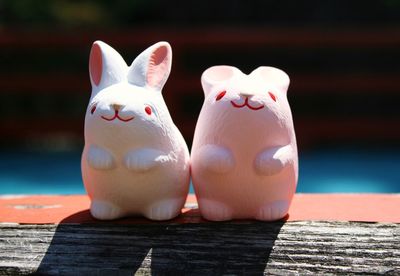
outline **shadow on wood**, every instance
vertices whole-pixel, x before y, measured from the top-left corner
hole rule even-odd
[[[224,273],[233,274],[263,274],[276,239],[285,222],[281,221],[272,223],[254,222],[206,223],[193,223],[179,224],[173,221],[158,223],[151,222],[136,224],[106,223],[80,224],[72,224],[67,221],[77,221],[76,216],[84,217],[88,216],[88,211],[83,211],[75,214],[65,219],[62,224],[58,225],[51,242],[36,274],[49,274],[74,275],[87,274],[92,275],[116,273],[121,274],[130,274],[134,273],[143,274],[203,274],[207,275]]]

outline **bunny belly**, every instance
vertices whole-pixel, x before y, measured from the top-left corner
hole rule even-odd
[[[247,152],[243,151],[238,152],[232,151],[235,165],[230,171],[222,173],[213,172],[201,165],[201,160],[198,159],[197,150],[194,151],[192,159],[192,179],[200,207],[203,200],[221,203],[230,210],[231,218],[256,218],[261,207],[280,201],[284,201],[289,206],[296,187],[297,177],[297,160],[295,160],[283,168],[279,173],[268,176],[257,173],[254,166],[254,161],[257,151],[249,148]]]
[[[189,169],[184,158],[180,158],[175,162],[165,163],[150,170],[145,172],[137,172],[130,170],[123,165],[122,157],[115,161],[115,166],[110,169],[104,170],[92,168],[87,161],[88,157],[88,150],[86,146],[82,158],[82,175],[84,184],[88,194],[92,201],[95,200],[109,202],[117,206],[127,215],[143,214],[151,204],[167,199],[181,199],[183,206],[189,187]]]

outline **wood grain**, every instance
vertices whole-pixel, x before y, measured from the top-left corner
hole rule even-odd
[[[278,222],[272,223],[244,222],[187,224],[161,223],[129,225],[101,224],[66,224],[60,225],[0,224],[0,275],[36,273],[50,275],[133,275],[163,275],[168,274],[213,275],[226,274],[237,275],[250,274],[254,275],[271,274],[279,275],[296,274],[371,274],[400,275],[400,224],[301,221],[301,222]]]

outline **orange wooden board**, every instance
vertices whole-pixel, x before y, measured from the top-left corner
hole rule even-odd
[[[289,215],[284,219],[290,221],[315,220],[338,221],[386,222],[400,223],[400,194],[296,194],[290,207]],[[95,223],[99,221],[92,218],[88,209],[90,203],[89,198],[85,195],[57,196],[51,196],[40,195],[36,196],[6,196],[0,197],[0,222],[15,223],[38,224],[79,223]],[[185,207],[182,211],[181,215],[172,221],[178,223],[191,223],[206,222],[206,220],[202,219],[198,210],[195,196],[189,195]],[[126,218],[113,221],[111,223],[158,223],[142,218]]]

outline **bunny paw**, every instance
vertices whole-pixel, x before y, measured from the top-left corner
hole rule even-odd
[[[168,162],[168,156],[163,154],[161,151],[156,150],[147,148],[142,148],[144,149],[139,149],[134,151],[130,151],[125,158],[125,166],[130,170],[139,172],[143,172],[147,171],[156,166],[160,164]]]
[[[94,145],[91,145],[89,149],[87,157],[87,161],[89,165],[90,166],[95,169],[101,170],[105,170],[113,168],[114,166],[113,156],[107,151],[104,149]]]
[[[212,171],[216,173],[226,173],[234,168],[235,163],[234,158],[230,150],[216,145],[204,145],[200,150],[199,155],[199,159],[203,167]]]
[[[257,216],[256,214],[256,218],[257,220],[266,221],[271,221],[278,220],[284,217],[287,213],[289,208],[289,204],[288,201],[284,200],[279,200],[281,201],[276,201],[270,204],[264,206],[259,210]]]
[[[199,204],[201,215],[206,219],[212,221],[224,221],[231,220],[232,218],[232,213],[230,209],[225,205],[222,203],[211,200],[203,199],[199,200]]]
[[[165,220],[169,220],[174,218],[180,214],[181,210],[182,207],[184,203],[184,199],[171,199],[167,200],[164,200],[151,205],[145,213],[144,216],[152,220],[156,220],[160,221]]]
[[[123,214],[120,208],[113,204],[108,202],[103,201],[93,200],[91,204],[90,211],[93,217],[97,219],[104,220],[110,220],[119,218],[123,216]]]
[[[293,154],[291,146],[288,145],[283,147],[277,147],[261,152],[257,157],[255,161],[255,166],[256,170],[260,175],[264,175],[268,176],[277,174],[283,170],[289,163],[293,162],[292,158]]]

